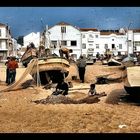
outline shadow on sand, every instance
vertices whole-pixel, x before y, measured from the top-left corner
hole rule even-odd
[[[137,95],[133,94],[135,95],[130,95],[123,89],[116,89],[118,90],[113,90],[107,97],[105,101],[105,103],[112,104],[117,104],[122,103],[131,105],[140,106],[140,95]]]

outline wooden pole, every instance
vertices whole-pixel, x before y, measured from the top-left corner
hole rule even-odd
[[[38,58],[37,59],[37,87],[41,86],[40,85],[40,78],[39,71]]]

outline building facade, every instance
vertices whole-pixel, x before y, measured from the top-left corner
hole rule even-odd
[[[109,52],[114,55],[125,55],[135,53],[140,53],[140,30],[138,29],[133,29],[125,30],[122,28],[118,30],[100,30],[93,28],[78,28],[68,23],[64,22],[61,22],[51,27],[45,29],[45,31],[41,34],[30,33],[30,34],[24,37],[24,46],[26,47],[30,42],[34,42],[35,46],[37,47],[42,44],[46,47],[44,48],[50,48],[53,54],[54,53],[58,55],[59,55],[59,51],[60,47],[66,47],[73,50],[73,53],[71,54],[74,59],[78,59],[79,58],[81,54],[87,57],[90,56],[96,56],[97,52],[99,54],[104,54],[108,52]]]
[[[47,33],[46,36],[50,42],[50,47],[52,51],[58,55],[60,54],[58,53],[61,45],[61,47],[66,47],[73,50],[73,52],[71,54],[74,60],[75,59],[79,58],[79,57],[81,53],[82,49],[81,47],[82,45],[81,31],[78,28],[73,26],[69,24],[64,22],[61,22],[59,23],[54,26],[49,28]],[[48,36],[49,34],[49,38]]]
[[[23,37],[23,41],[24,45],[23,47],[27,47],[32,41],[37,49],[38,48],[40,44],[40,32],[35,33],[33,32]]]
[[[8,55],[9,57],[9,53],[12,45],[12,41],[11,34],[9,26],[8,26],[4,24],[0,23],[0,61],[6,59],[7,57]]]

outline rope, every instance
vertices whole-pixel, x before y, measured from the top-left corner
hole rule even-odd
[[[39,70],[38,59],[37,60],[37,86],[38,88],[41,84],[40,75],[39,74]]]

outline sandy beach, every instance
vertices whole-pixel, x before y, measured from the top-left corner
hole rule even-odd
[[[32,86],[27,88],[14,91],[4,92],[0,92],[0,124],[1,122],[0,131],[2,133],[107,133],[129,133],[131,132],[136,133],[140,132],[140,116],[139,105],[133,103],[122,101],[121,97],[126,95],[126,93],[123,86],[123,82],[113,82],[115,83],[101,84],[97,84],[96,89],[98,93],[105,92],[106,96],[101,97],[97,103],[89,104],[83,103],[85,104],[37,104],[33,101],[46,98],[51,95],[53,89],[43,89],[41,85],[40,87]],[[86,70],[85,79],[85,83],[80,83],[79,80],[72,80],[71,78],[73,75],[78,77],[78,73],[76,68],[74,64],[71,63],[70,72],[65,81],[71,81],[73,85],[73,88],[82,90],[70,90],[67,96],[68,97],[75,100],[83,98],[88,95],[88,89],[83,89],[89,87],[92,82],[93,84],[96,80],[96,76],[113,73],[113,74],[109,76],[114,78],[122,75],[122,70],[119,70],[116,66],[110,67],[102,65],[100,62],[96,62],[95,64],[86,66]],[[1,90],[7,87],[5,83],[5,77],[6,67],[2,64],[0,64],[0,88]],[[16,80],[18,80],[26,69],[21,66],[17,70]],[[28,75],[23,81],[25,82],[32,79],[31,75]]]

